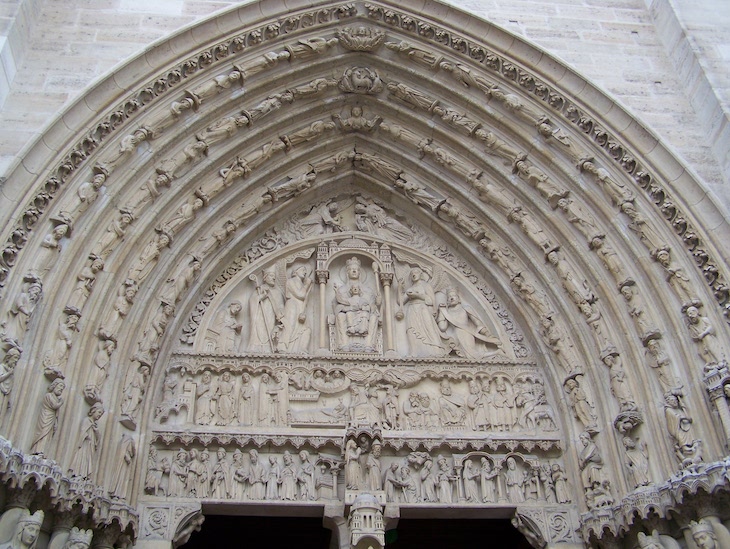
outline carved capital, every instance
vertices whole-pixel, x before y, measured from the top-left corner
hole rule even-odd
[[[323,284],[327,284],[330,274],[328,270],[316,270],[315,273],[316,279],[318,284],[322,285]]]

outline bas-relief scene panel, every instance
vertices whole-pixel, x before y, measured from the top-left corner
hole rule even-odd
[[[277,251],[276,257],[240,272],[208,306],[193,344],[195,352],[210,354],[272,353],[283,355],[361,354],[371,356],[426,358],[458,357],[476,360],[498,357],[505,359],[525,356],[525,347],[514,348],[514,336],[503,328],[510,315],[490,292],[489,303],[481,289],[488,288],[487,283],[473,284],[474,274],[461,272],[433,256],[449,247],[392,214],[374,199],[357,196],[353,198],[337,197],[323,202],[289,219],[282,230],[294,244]]]

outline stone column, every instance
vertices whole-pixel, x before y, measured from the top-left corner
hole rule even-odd
[[[331,503],[325,505],[323,520],[323,526],[332,531],[333,539],[330,544],[330,548],[345,549],[351,549],[350,540],[350,531],[347,519],[344,516],[344,503]]]
[[[391,294],[391,290],[394,273],[390,273],[380,272],[380,280],[383,287],[385,309],[384,320],[385,344],[385,352],[386,354],[395,352],[394,345],[393,316]]]
[[[726,387],[730,387],[730,372],[728,371],[727,364],[723,363],[706,371],[704,378],[704,382],[710,399],[713,403],[719,415],[725,436],[726,448],[730,448],[730,406],[729,408],[726,392]]]
[[[320,326],[319,349],[320,353],[328,350],[327,343],[327,337],[328,331],[326,307],[326,287],[329,277],[329,271],[325,270],[317,270],[316,275],[317,283],[319,284],[320,310],[319,318],[320,320]]]

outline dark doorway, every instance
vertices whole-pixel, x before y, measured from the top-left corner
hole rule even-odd
[[[420,549],[424,548],[457,549],[484,547],[520,549],[533,549],[524,536],[513,527],[508,519],[494,520],[466,519],[401,519],[398,524],[397,529],[386,533],[386,549]]]
[[[206,519],[200,532],[193,534],[183,549],[210,549],[214,547],[241,547],[275,549],[329,549],[332,532],[322,526],[322,519],[317,517],[303,517],[293,518],[283,517],[206,515]],[[495,520],[469,519],[400,519],[397,529],[386,532],[386,549],[421,549],[425,547],[444,549],[462,549],[472,547],[488,547],[518,549],[532,549],[524,536],[514,529],[508,519]]]
[[[331,531],[322,527],[322,517],[291,518],[256,516],[233,516],[207,515],[200,531],[193,534],[188,542],[181,547],[188,549],[235,548],[237,547],[276,549],[329,549],[330,543]]]

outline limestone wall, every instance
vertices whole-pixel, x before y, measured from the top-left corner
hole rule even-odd
[[[727,122],[730,100],[727,58],[730,54],[730,12],[721,0],[569,0],[551,1],[517,0],[507,3],[494,0],[452,0],[453,4],[496,23],[532,41],[562,59],[611,94],[674,147],[726,206],[730,205],[730,191],[726,190],[730,160],[730,133]],[[0,173],[7,173],[23,146],[36,136],[61,108],[97,78],[128,57],[142,51],[151,42],[216,11],[231,7],[235,2],[216,0],[34,0],[6,0],[0,4],[0,99],[4,104],[0,117]]]

